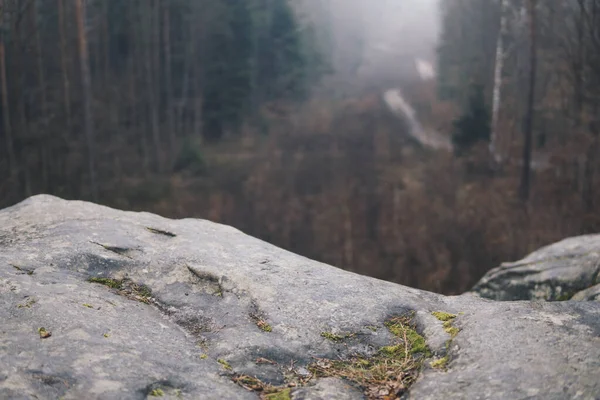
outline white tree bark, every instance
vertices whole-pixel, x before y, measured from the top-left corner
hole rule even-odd
[[[498,148],[498,127],[499,115],[502,98],[502,91],[504,62],[506,55],[504,39],[507,36],[508,24],[507,18],[509,5],[509,0],[501,0],[500,31],[497,38],[494,80],[492,107],[492,112],[491,131],[489,148],[490,154],[496,163],[502,162],[502,157]]]

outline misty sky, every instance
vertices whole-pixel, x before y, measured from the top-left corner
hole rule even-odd
[[[326,0],[331,15],[336,46],[335,55],[337,66],[351,69],[361,75],[381,74],[383,69],[389,69],[395,63],[400,69],[412,64],[415,57],[424,58],[433,62],[439,30],[439,21],[438,0]]]

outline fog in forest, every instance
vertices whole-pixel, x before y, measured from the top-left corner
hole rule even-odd
[[[331,60],[335,73],[327,83],[334,84],[343,91],[358,87],[371,86],[384,87],[388,85],[398,85],[401,79],[415,79],[415,61],[419,59],[435,64],[435,50],[439,35],[439,26],[440,18],[437,0],[383,0],[375,2],[360,0],[305,0],[297,3],[297,7],[326,32],[331,32]],[[324,20],[324,14],[331,17]]]

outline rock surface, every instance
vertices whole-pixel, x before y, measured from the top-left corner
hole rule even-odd
[[[414,399],[600,399],[600,306],[598,302],[495,302],[470,294],[447,297],[365,277],[312,261],[259,241],[229,227],[195,219],[171,220],[147,213],[124,212],[80,201],[67,201],[41,194],[0,212],[0,399],[140,399],[149,398],[256,399],[258,395],[233,383],[231,373],[247,374],[275,384],[284,382],[284,370],[302,371],[316,357],[341,358],[353,353],[369,354],[393,339],[382,323],[389,317],[414,310],[417,323],[434,355],[445,354],[445,343],[451,343],[446,371],[426,366],[405,398]],[[290,391],[291,399],[362,399],[362,392],[338,379],[327,378]],[[430,313],[438,311],[457,314],[454,325],[461,330],[451,342],[441,322]],[[110,277],[128,282],[117,291],[89,280]],[[322,337],[323,331],[337,334],[354,333],[353,337],[339,344]],[[41,326],[52,335],[42,340]]]
[[[490,270],[478,283],[472,290],[483,297],[495,300],[544,300],[549,301],[578,300],[600,300],[600,235],[586,235],[567,239],[535,251],[522,260],[512,263],[504,263],[500,267]]]

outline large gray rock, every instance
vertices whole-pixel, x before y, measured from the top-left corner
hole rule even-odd
[[[446,342],[451,344],[447,371],[430,368],[427,363],[406,397],[412,399],[599,399],[600,387],[600,305],[596,302],[531,303],[527,302],[494,302],[471,295],[446,297],[358,275],[303,258],[250,237],[230,227],[196,219],[171,220],[147,213],[123,212],[85,202],[67,201],[44,195],[31,198],[0,213],[0,399],[142,399],[159,393],[165,398],[216,399],[256,399],[258,395],[233,383],[231,374],[246,374],[280,385],[291,368],[301,375],[314,358],[343,358],[353,353],[370,354],[393,339],[382,323],[391,316],[413,311],[419,327],[434,354],[444,354]],[[290,391],[292,399],[359,399],[362,392],[338,379],[327,378]],[[458,314],[453,324],[461,330],[452,341],[433,311]],[[127,282],[119,291],[88,280],[109,277]],[[355,334],[340,344],[323,338],[322,332]],[[52,333],[50,337],[40,339],[40,326]]]
[[[491,270],[474,286],[473,291],[483,297],[496,300],[544,300],[548,301],[575,300],[600,300],[600,239],[600,235],[586,235],[567,239],[535,251],[522,260],[512,263],[504,263],[499,267]]]

